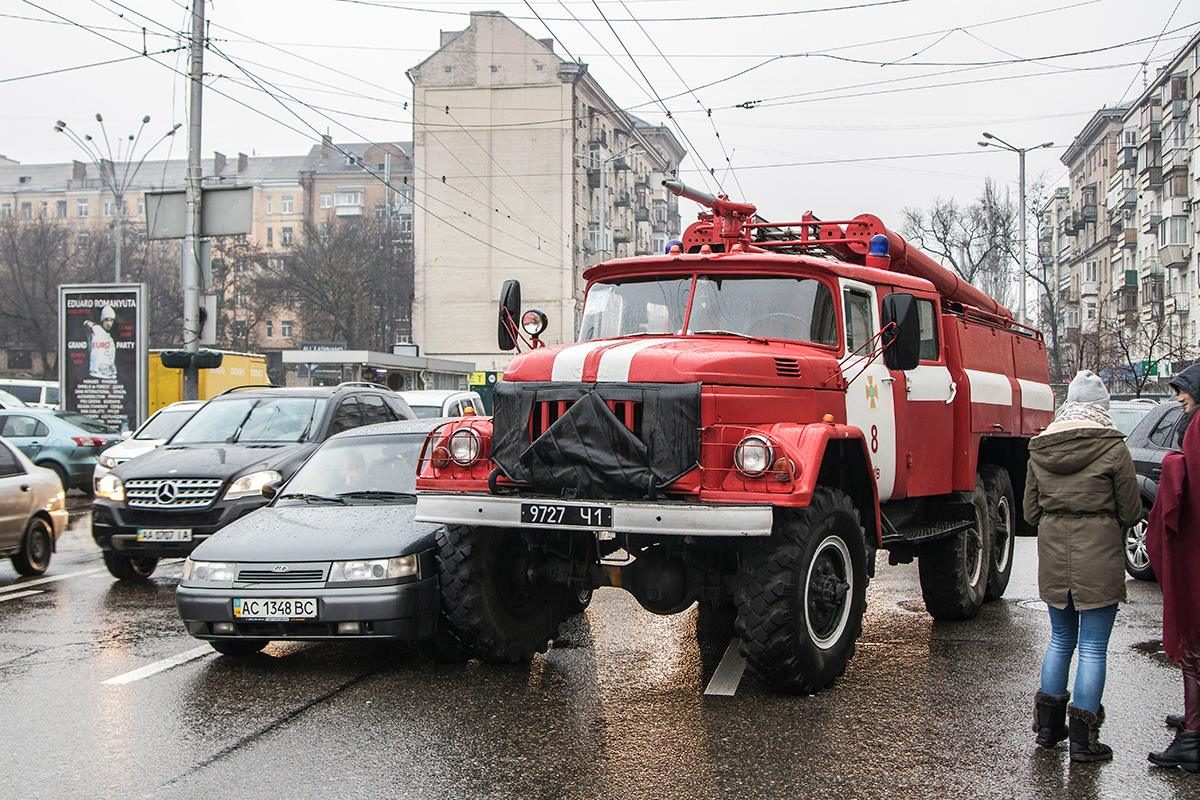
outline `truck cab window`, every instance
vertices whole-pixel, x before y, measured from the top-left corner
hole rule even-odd
[[[919,318],[920,338],[920,360],[927,361],[936,361],[940,359],[940,352],[935,311],[933,303],[928,300],[918,300],[917,305]]]
[[[846,290],[844,297],[846,324],[846,351],[848,355],[865,346],[876,332],[872,317],[872,298],[867,293],[851,290]]]

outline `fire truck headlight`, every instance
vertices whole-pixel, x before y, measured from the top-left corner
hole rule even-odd
[[[535,337],[540,335],[546,328],[548,324],[548,319],[546,314],[539,310],[533,309],[523,313],[521,324],[526,334]]]
[[[773,448],[765,437],[758,435],[750,435],[741,440],[734,452],[734,465],[742,474],[748,477],[758,477],[764,474],[770,467],[773,461]]]
[[[467,466],[471,464],[479,457],[481,450],[481,443],[478,435],[473,429],[461,429],[450,436],[448,446],[450,457],[455,463],[461,466]]]

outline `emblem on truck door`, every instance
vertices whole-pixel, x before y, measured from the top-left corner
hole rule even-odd
[[[876,409],[879,392],[878,386],[875,385],[873,376],[867,376],[867,380],[865,386],[866,397],[870,405],[870,409]]]

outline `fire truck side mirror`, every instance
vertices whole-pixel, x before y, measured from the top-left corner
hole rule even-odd
[[[884,361],[889,369],[905,371],[918,367],[920,356],[920,325],[916,300],[912,295],[905,293],[892,293],[883,298],[883,326],[885,333],[883,337]]]
[[[519,281],[510,279],[505,281],[502,286],[499,300],[497,338],[499,349],[503,351],[513,350],[516,346],[515,338],[517,326],[521,318],[521,289]]]

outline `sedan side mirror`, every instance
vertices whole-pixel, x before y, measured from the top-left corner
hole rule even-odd
[[[920,358],[920,322],[916,300],[910,293],[892,293],[883,298],[883,328],[885,332],[882,341],[884,348],[883,356],[886,366],[890,369],[904,371],[917,368]]]
[[[274,499],[277,495],[282,485],[282,482],[272,482],[264,485],[261,490],[261,493],[263,497],[269,500]]]

